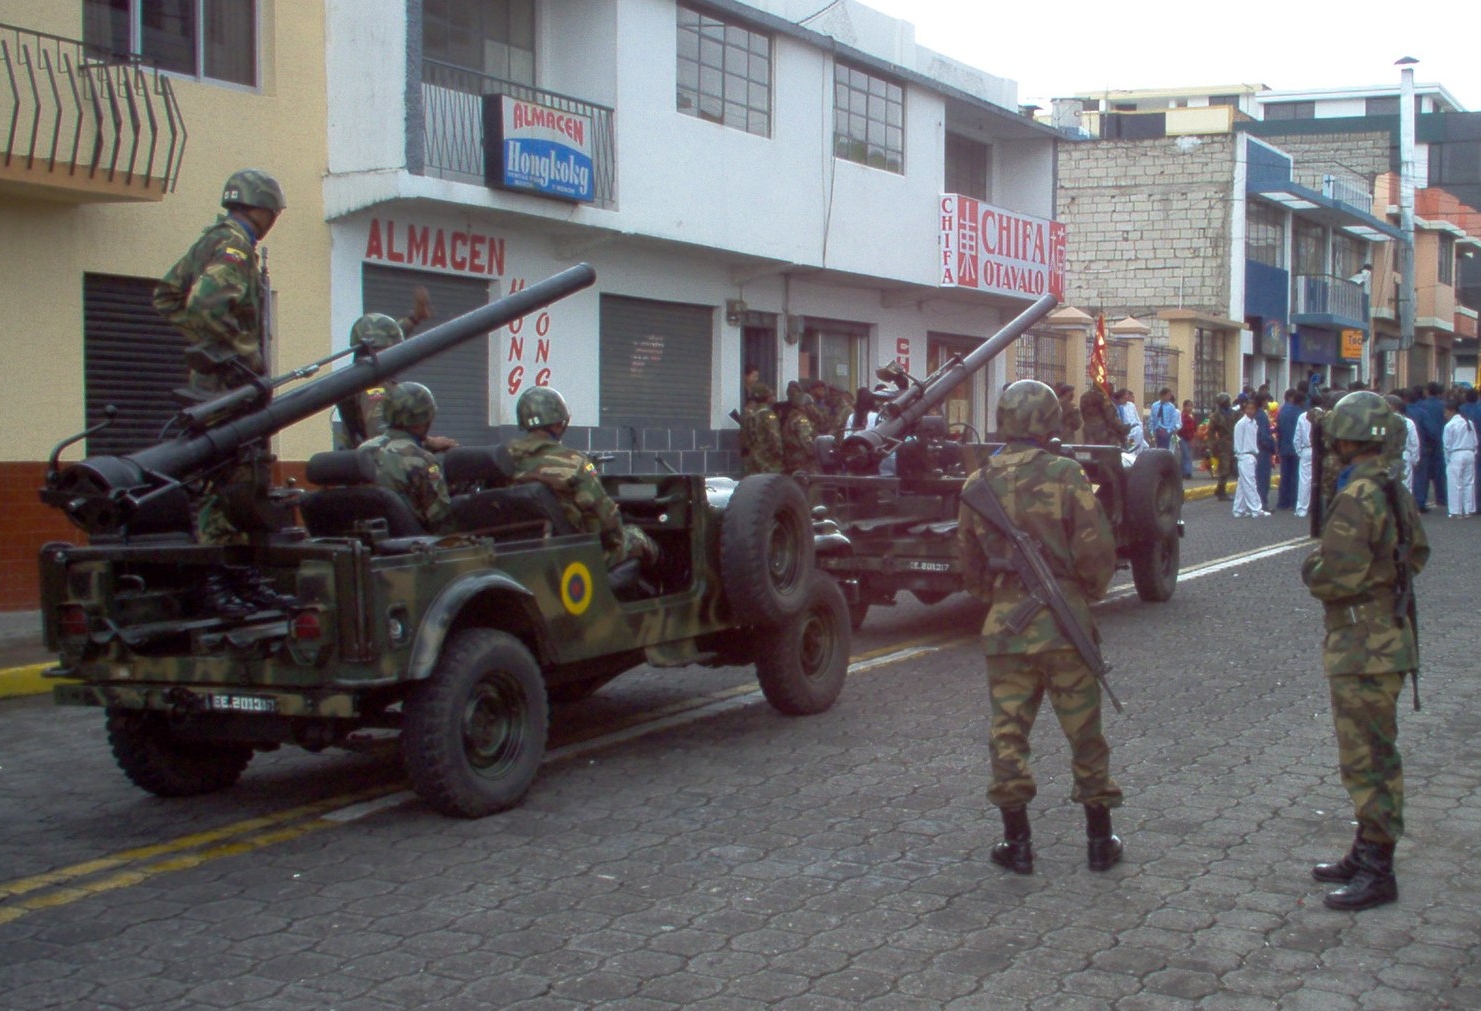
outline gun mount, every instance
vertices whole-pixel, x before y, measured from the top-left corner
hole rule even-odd
[[[89,457],[73,465],[59,465],[61,450],[89,433],[65,440],[53,450],[41,501],[63,510],[74,524],[93,536],[189,529],[189,498],[186,486],[262,461],[267,438],[434,355],[504,325],[592,284],[596,273],[589,265],[581,264],[451,320],[379,353],[359,357],[354,363],[275,397],[269,385],[239,388],[181,413],[182,432],[176,437],[129,455]],[[265,510],[248,508],[241,500],[263,501],[266,484],[259,476],[248,493],[224,497],[234,518],[258,516],[258,522],[243,522],[240,528],[263,530]]]
[[[878,423],[872,428],[851,433],[844,439],[841,455],[842,470],[854,474],[875,474],[885,456],[913,434],[928,415],[945,401],[955,387],[982,368],[1058,305],[1056,297],[1045,294],[966,356],[955,354],[924,380],[916,380],[893,363],[878,370],[880,377],[892,379],[901,389],[880,408]]]

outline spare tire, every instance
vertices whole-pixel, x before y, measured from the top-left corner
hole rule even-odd
[[[1126,478],[1125,519],[1130,544],[1143,545],[1160,540],[1176,533],[1184,495],[1178,460],[1168,449],[1147,449],[1138,455]]]
[[[806,501],[799,485],[788,475],[763,474],[744,477],[731,494],[721,527],[720,548],[721,575],[731,611],[739,623],[752,626],[780,624],[800,612],[807,601],[809,580],[814,567],[814,540]]]

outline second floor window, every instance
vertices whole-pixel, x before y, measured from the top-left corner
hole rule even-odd
[[[681,5],[677,7],[677,111],[760,136],[770,136],[771,38],[745,27]]]
[[[1271,267],[1282,268],[1286,267],[1284,235],[1284,213],[1271,205],[1251,202],[1247,214],[1246,254],[1248,259]]]
[[[423,0],[423,57],[500,79],[530,86],[535,85],[535,27],[534,0]]]
[[[947,133],[945,140],[945,185],[944,192],[962,195],[985,201],[991,201],[990,170],[991,146],[958,134]]]
[[[835,156],[896,173],[903,173],[903,87],[897,83],[845,63],[835,63]]]
[[[1297,218],[1293,222],[1293,273],[1297,275],[1322,276],[1327,275],[1325,248],[1326,241],[1325,230],[1320,224]]]
[[[1438,236],[1437,263],[1437,280],[1440,284],[1449,285],[1454,285],[1455,241],[1453,234],[1442,233]]]
[[[83,39],[86,44],[102,52],[143,56],[167,72],[255,87],[257,83],[257,9],[255,0],[83,0]]]

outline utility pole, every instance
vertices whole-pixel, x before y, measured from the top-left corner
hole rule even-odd
[[[1419,61],[1411,57],[1405,57],[1396,62],[1401,68],[1399,121],[1400,127],[1400,226],[1403,237],[1400,251],[1401,263],[1401,288],[1399,294],[1399,350],[1409,350],[1415,344],[1416,289],[1414,236],[1415,190],[1415,113],[1413,65]],[[1409,377],[1410,382],[1421,381],[1428,377]]]

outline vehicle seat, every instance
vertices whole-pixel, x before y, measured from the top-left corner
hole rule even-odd
[[[375,467],[370,455],[356,450],[317,453],[309,459],[306,470],[307,481],[322,488],[303,496],[298,505],[306,527],[312,536],[329,537],[356,536],[356,525],[376,520],[384,520],[387,536],[394,538],[426,536],[427,532],[405,499],[394,491],[375,484]]]
[[[469,447],[456,447],[447,451],[442,458],[443,471],[450,488],[457,493],[463,493],[505,487],[512,483],[513,465],[507,447],[501,444],[491,446]]]
[[[580,532],[571,522],[550,488],[536,481],[453,496],[452,513],[456,529],[465,532],[547,524],[552,534],[572,534]]]

